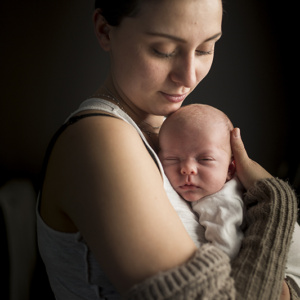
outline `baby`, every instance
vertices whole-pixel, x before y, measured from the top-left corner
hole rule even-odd
[[[182,108],[167,118],[160,131],[159,140],[160,150],[159,154],[165,173],[174,189],[181,197],[190,202],[193,210],[199,216],[199,222],[205,229],[205,242],[211,242],[228,254],[230,258],[234,258],[239,251],[243,235],[241,228],[243,220],[243,203],[242,198],[243,188],[238,180],[234,175],[235,167],[230,144],[230,132],[233,128],[231,121],[224,113],[217,109],[207,105],[193,104]]]
[[[159,137],[160,149],[159,156],[163,166],[165,173],[174,189],[179,195],[190,203],[193,211],[198,215],[199,223],[195,224],[188,207],[177,207],[177,211],[183,221],[188,232],[196,244],[210,242],[224,251],[232,260],[239,251],[243,237],[242,229],[243,217],[243,187],[235,175],[235,165],[230,146],[230,132],[233,128],[231,121],[224,113],[217,109],[207,105],[194,104],[183,107],[168,117],[162,126]],[[293,237],[293,241],[289,250],[286,268],[286,276],[300,288],[300,226],[296,222]],[[167,187],[170,182],[165,182]],[[166,190],[171,195],[172,191]]]

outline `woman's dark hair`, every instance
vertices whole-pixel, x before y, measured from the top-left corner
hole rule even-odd
[[[124,17],[135,17],[137,14],[139,10],[139,6],[142,1],[143,0],[95,0],[95,9],[101,9],[102,15],[105,18],[109,25],[114,26],[118,26],[121,22]]]
[[[105,18],[109,25],[114,26],[118,26],[121,22],[124,17],[134,17],[137,13],[140,0],[96,0],[95,3],[95,9],[101,9],[102,15]]]

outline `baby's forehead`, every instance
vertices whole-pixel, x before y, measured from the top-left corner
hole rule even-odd
[[[210,141],[227,149],[230,148],[230,132],[233,127],[228,117],[221,111],[211,106],[199,104],[193,104],[181,108],[166,119],[161,129],[160,136],[160,142],[168,136],[171,137],[181,139],[185,136],[185,141],[188,142],[196,138],[205,138],[210,137]]]
[[[220,126],[223,124],[229,128],[232,126],[231,122],[225,113],[218,109],[214,107],[208,105],[200,104],[193,104],[182,107],[178,110],[167,118],[168,123],[174,123],[182,125],[191,126],[195,125],[196,126],[200,126],[204,124],[217,124]]]
[[[177,124],[176,127],[169,131],[167,130],[165,134],[165,138],[161,138],[165,141],[164,145],[168,148],[172,148],[175,144],[178,149],[184,149],[194,151],[208,151],[208,149],[220,149],[228,151],[228,148],[230,148],[230,137],[229,132],[223,124],[204,123],[203,125],[197,126],[199,124],[188,124],[188,122],[181,126],[182,125]]]
[[[192,133],[196,136],[204,136],[209,135],[217,137],[223,140],[222,136],[227,139],[230,133],[230,128],[226,119],[219,115],[206,115],[192,114],[185,117],[172,120],[171,119],[171,123],[173,122],[173,125],[171,124],[171,128],[173,127],[173,133],[175,134],[179,133],[183,134],[188,133]]]
[[[201,124],[205,123],[206,124],[218,124],[219,126],[224,125],[228,125],[229,119],[226,114],[221,111],[218,109],[208,105],[194,104],[196,105],[187,106],[183,108],[184,109],[178,111],[180,117],[181,114],[182,121],[183,120],[190,121]]]

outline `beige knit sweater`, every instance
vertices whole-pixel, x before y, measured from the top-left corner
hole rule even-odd
[[[288,251],[291,241],[293,229],[297,218],[297,199],[290,186],[282,180],[273,178],[260,181],[246,193],[244,200],[247,211],[245,218],[247,225],[244,238],[240,252],[236,259],[232,262],[231,266],[228,258],[222,251],[211,245],[207,244],[198,249],[193,258],[183,265],[156,275],[133,287],[126,296],[127,299],[145,300],[172,299],[181,300],[198,299],[230,299],[253,300],[275,300],[280,298],[281,291]],[[297,289],[290,285],[291,299],[300,299]]]

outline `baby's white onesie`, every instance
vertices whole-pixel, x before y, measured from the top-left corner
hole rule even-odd
[[[204,226],[205,232],[205,237],[206,241],[211,243],[221,249],[232,259],[238,254],[243,237],[242,227],[243,219],[243,208],[244,206],[242,198],[244,189],[239,180],[235,177],[227,182],[221,190],[214,194],[204,197],[197,201],[191,203],[193,211],[197,213],[200,225]]]

